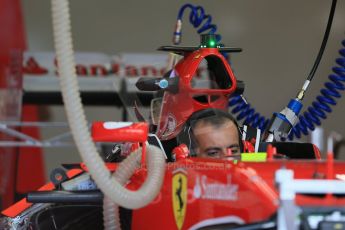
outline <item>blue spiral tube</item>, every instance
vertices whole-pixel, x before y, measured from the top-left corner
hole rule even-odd
[[[206,33],[207,32],[210,34],[215,34],[217,30],[217,26],[214,24],[212,24],[212,16],[205,13],[205,10],[200,6],[195,6],[191,4],[185,4],[180,8],[177,19],[176,30],[175,28],[173,42],[176,45],[180,44],[182,32],[181,31],[182,24],[182,20],[184,13],[187,8],[191,10],[189,17],[189,20],[195,29],[197,29],[198,34]],[[217,34],[216,37],[217,42],[219,45],[222,38],[221,35]],[[229,60],[229,56],[230,55],[225,52],[221,52],[221,54],[226,58],[224,59]]]
[[[184,4],[186,5],[182,6],[178,14],[178,20],[182,20],[182,19],[185,9],[190,8],[191,12],[189,16],[190,23],[195,27],[193,28],[198,28],[203,22],[204,24],[196,31],[200,34],[203,33],[209,29],[209,33],[213,34],[217,31],[217,26],[213,24],[211,24],[212,18],[212,16],[205,14],[205,13],[204,9],[200,6],[194,6],[190,4]]]
[[[216,25],[212,24],[212,16],[205,14],[205,13],[204,9],[200,6],[194,6],[191,4],[185,4],[180,8],[177,19],[178,21],[182,22],[182,19],[185,11],[188,7],[191,11],[191,12],[189,16],[189,20],[192,25],[196,28],[198,33],[200,34],[205,33],[207,30],[209,34],[213,34],[215,33],[217,29]],[[174,35],[182,36],[181,35],[181,31],[175,31]],[[219,34],[216,38],[218,43],[221,39],[221,37]]]
[[[252,127],[262,129],[260,130],[265,130],[269,122],[269,119],[268,119],[256,112],[254,108],[252,108],[250,104],[248,104],[242,96],[243,95],[237,95],[232,97],[231,97],[229,101],[229,107],[234,107],[231,112],[235,115],[235,114],[239,113],[236,118],[239,121],[245,119],[243,123]]]
[[[336,99],[341,97],[340,91],[345,90],[345,85],[341,82],[345,81],[345,48],[342,48],[339,52],[342,57],[335,60],[339,66],[332,68],[333,72],[329,77],[330,81],[325,83],[325,88],[320,90],[321,95],[317,96],[315,101],[308,108],[303,114],[299,116],[299,122],[295,125],[290,133],[289,138],[291,140],[295,137],[300,138],[301,134],[308,135],[308,130],[314,130],[316,125],[321,125],[321,119],[326,119],[326,113],[330,113],[332,110],[330,106],[336,105]],[[180,43],[181,39],[181,25],[178,25],[180,22],[182,25],[182,19],[184,12],[188,7],[191,11],[189,18],[191,24],[196,28],[201,27],[196,31],[200,34],[209,31],[210,34],[214,34],[217,30],[217,26],[211,23],[212,17],[206,14],[204,10],[201,6],[194,6],[190,4],[185,4],[180,9],[177,20],[178,22],[174,33],[174,44],[176,45]],[[238,114],[236,118],[240,121],[244,119],[243,123],[262,130],[266,129],[270,119],[266,118],[259,113],[246,102],[242,95],[237,95],[230,98],[229,103],[229,107],[234,107],[231,112],[234,114]],[[217,35],[217,42],[221,42],[221,36]],[[341,44],[345,47],[345,40]],[[227,58],[227,53],[222,54]]]
[[[201,27],[196,31],[200,34],[209,31],[210,34],[214,34],[217,30],[217,26],[211,23],[212,19],[212,16],[205,14],[204,9],[200,6],[194,6],[191,4],[184,4],[180,9],[178,14],[176,27],[174,33],[174,37],[173,41],[175,45],[180,44],[182,32],[181,31],[182,23],[182,19],[185,11],[188,7],[191,11],[189,18],[190,23],[196,28]],[[244,123],[256,128],[261,128],[259,129],[264,130],[268,124],[269,120],[265,118],[258,113],[245,102],[241,95],[239,95],[231,98],[229,102],[229,107],[236,106],[231,113],[236,114],[237,112],[241,112],[237,117],[238,121],[239,120],[246,118]],[[221,35],[216,35],[217,42],[221,42]],[[228,60],[228,56],[226,53],[222,53],[224,57]]]
[[[336,105],[336,99],[341,97],[340,91],[345,91],[345,48],[342,48],[339,52],[341,58],[336,58],[336,62],[339,66],[332,67],[333,74],[329,75],[329,81],[324,84],[325,87],[320,90],[321,95],[317,96],[315,101],[307,109],[303,114],[299,116],[299,121],[293,128],[289,135],[291,141],[294,137],[299,138],[303,135],[308,135],[309,131],[315,130],[315,126],[321,125],[321,120],[327,118],[326,114],[332,112],[331,106]],[[269,120],[259,114],[239,95],[231,98],[229,102],[229,107],[234,107],[231,113],[238,114],[236,119],[240,120],[245,119],[243,123],[262,130],[266,129]],[[343,40],[341,44],[345,47],[345,39]]]
[[[318,95],[315,100],[302,115],[299,116],[299,121],[293,128],[289,136],[290,141],[295,136],[300,139],[302,132],[304,135],[308,135],[308,129],[312,131],[315,129],[315,125],[321,125],[321,119],[325,119],[327,118],[326,114],[332,112],[331,106],[336,105],[336,99],[341,97],[340,91],[345,91],[345,84],[344,86],[345,79],[345,40],[342,41],[343,48],[338,51],[342,58],[336,58],[336,63],[339,65],[332,68],[333,74],[329,75],[329,81],[324,84],[324,88],[320,90],[321,95]]]

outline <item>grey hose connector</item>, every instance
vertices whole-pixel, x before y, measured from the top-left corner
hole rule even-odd
[[[75,65],[73,52],[68,4],[68,0],[52,0],[53,26],[54,37],[58,66],[58,70],[61,89],[68,121],[79,152],[92,177],[101,191],[113,201],[119,205],[131,209],[137,209],[143,207],[152,201],[156,196],[162,184],[165,170],[165,160],[163,154],[160,149],[150,146],[147,149],[149,153],[148,166],[148,176],[142,187],[137,191],[132,191],[128,190],[115,180],[112,177],[98,153],[94,144],[90,136],[85,115],[83,110],[79,93],[79,89],[75,69]]]

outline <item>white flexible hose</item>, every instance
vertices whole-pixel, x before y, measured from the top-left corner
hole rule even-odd
[[[131,176],[134,172],[140,165],[141,159],[141,151],[140,149],[130,154],[122,163],[113,175],[118,182],[122,185],[123,185],[129,180]],[[104,229],[107,230],[112,230],[121,229],[119,209],[119,207],[116,203],[112,202],[110,198],[104,195],[103,206]]]
[[[128,181],[136,169],[140,166],[141,160],[141,151],[140,149],[135,152],[130,154],[120,165],[119,167],[113,175],[118,182],[123,185]],[[111,198],[105,195],[103,202],[103,210],[104,230],[112,230],[121,229],[120,218],[119,206],[111,200]],[[148,177],[150,177],[150,172],[160,159],[155,156],[162,154],[161,150],[154,146],[148,146],[147,151]],[[158,187],[153,187],[150,189],[154,190],[153,194],[157,194],[160,190],[160,186],[156,186]],[[152,186],[148,183],[147,179],[142,186],[142,188]]]
[[[121,225],[119,215],[119,208],[117,204],[111,201],[112,200],[108,197],[106,195],[103,200],[103,222],[104,230],[114,230],[121,229]]]
[[[156,196],[162,184],[165,170],[165,160],[163,154],[160,149],[150,146],[147,147],[148,164],[148,174],[147,179],[139,190],[135,191],[128,190],[112,178],[111,174],[105,166],[103,161],[99,155],[89,133],[85,116],[80,99],[79,90],[75,68],[72,43],[68,2],[67,0],[52,0],[53,29],[58,68],[60,83],[68,121],[75,141],[80,154],[92,177],[102,192],[118,205],[131,209],[137,209],[143,207],[152,201]]]

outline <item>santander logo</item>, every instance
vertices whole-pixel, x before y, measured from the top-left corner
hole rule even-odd
[[[214,182],[210,181],[206,175],[202,175],[201,177],[197,174],[196,181],[193,191],[193,194],[195,198],[200,199],[221,200],[230,200],[232,201],[237,200],[238,196],[238,188],[239,186],[231,182],[231,175],[227,175],[227,183],[223,184],[224,183]]]

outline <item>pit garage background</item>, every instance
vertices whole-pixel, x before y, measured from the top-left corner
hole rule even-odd
[[[222,42],[228,46],[242,47],[243,52],[231,54],[231,62],[237,78],[244,81],[246,85],[244,95],[257,111],[266,117],[271,117],[272,113],[281,111],[301,87],[313,64],[320,47],[328,18],[331,1],[319,0],[292,0],[288,1],[278,0],[263,0],[259,1],[247,0],[220,0],[216,1],[189,1],[189,3],[202,6],[213,18],[212,22],[218,26],[217,33],[222,34]],[[88,52],[111,56],[123,54],[152,54],[167,55],[156,50],[159,46],[170,45],[178,11],[185,1],[160,1],[156,0],[136,1],[116,1],[74,0],[70,2],[74,43],[75,52]],[[26,33],[28,53],[54,52],[51,19],[50,1],[42,0],[21,1]],[[345,1],[338,1],[332,28],[327,46],[321,62],[304,101],[304,109],[315,99],[335,64],[335,59],[339,56],[338,51],[345,36]],[[76,162],[81,161],[75,147],[67,148],[44,148],[47,176],[49,171],[64,162]],[[124,113],[123,106],[115,102],[113,106],[89,105],[85,107],[88,120],[123,120]],[[345,100],[341,98],[327,119],[322,121],[322,127],[324,131],[324,141],[332,130],[345,137],[345,127],[344,116]],[[39,105],[41,119],[45,121],[65,121],[63,105]],[[187,13],[185,13],[183,29],[182,45],[199,45],[199,36],[189,22]],[[126,108],[131,111],[126,112],[127,120],[134,120],[131,106]],[[51,136],[55,131],[47,130],[42,133],[43,137]],[[149,109],[144,105],[141,109],[147,114]],[[307,141],[310,137],[305,137],[300,140]]]

